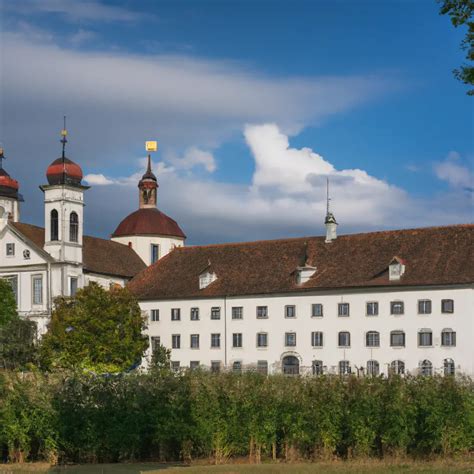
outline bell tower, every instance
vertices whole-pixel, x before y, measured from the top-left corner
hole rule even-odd
[[[64,127],[61,132],[62,156],[51,163],[46,172],[48,184],[39,187],[44,193],[45,231],[45,242],[44,249],[57,260],[81,265],[83,261],[82,249],[83,245],[83,239],[84,191],[90,188],[81,184],[83,175],[81,167],[65,156],[65,148],[67,141],[67,131],[64,119]]]
[[[20,204],[18,204],[24,200],[19,193],[19,183],[9,175],[3,167],[3,160],[6,159],[3,148],[0,148],[0,230],[9,221],[18,222],[20,218]]]

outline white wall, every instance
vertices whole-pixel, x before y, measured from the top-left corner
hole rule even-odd
[[[184,239],[166,236],[127,236],[123,237],[114,237],[110,240],[126,245],[130,244],[135,251],[145,263],[148,267],[151,263],[151,245],[155,244],[159,245],[159,258],[161,258],[173,250],[174,247],[180,247],[184,245]]]
[[[84,286],[87,286],[89,283],[94,282],[98,284],[104,288],[108,290],[113,285],[118,285],[124,287],[128,280],[122,278],[104,275],[91,273],[85,273],[84,276]]]
[[[285,354],[295,352],[300,358],[302,367],[310,367],[313,360],[322,360],[329,371],[336,369],[340,360],[349,360],[354,371],[354,366],[366,367],[367,361],[373,359],[379,362],[381,372],[386,373],[388,364],[395,360],[404,360],[407,371],[416,372],[422,360],[427,359],[431,361],[435,370],[441,371],[444,358],[453,358],[458,372],[474,374],[474,288],[467,287],[436,289],[418,288],[406,290],[342,291],[294,295],[247,297],[171,301],[141,302],[140,306],[148,314],[151,309],[160,309],[160,322],[149,322],[148,335],[160,336],[162,344],[171,348],[171,334],[181,334],[182,349],[172,350],[172,360],[180,361],[181,366],[188,366],[191,360],[198,360],[208,367],[213,360],[220,360],[230,366],[234,360],[242,361],[243,366],[255,364],[259,360],[267,360],[270,370],[281,368],[280,360]],[[457,347],[441,347],[440,332],[445,328],[450,328],[457,332]],[[403,330],[407,336],[405,348],[390,347],[390,334],[391,330]],[[418,331],[424,327],[433,331],[433,347],[418,347]],[[365,346],[365,333],[371,330],[378,331],[380,335],[380,348],[370,348]],[[432,313],[428,315],[418,315],[418,299],[432,299]],[[403,300],[405,305],[405,314],[398,316],[390,315],[390,301]],[[339,348],[337,339],[339,331],[349,331],[351,335],[351,348]],[[311,331],[323,331],[325,345],[321,348],[312,348],[311,341]],[[220,332],[222,336],[222,350],[210,349],[210,332]],[[269,340],[268,349],[256,348],[256,332],[267,332]],[[285,332],[297,332],[297,344],[295,348],[285,348],[284,343]],[[454,299],[454,314],[441,314],[441,299]],[[379,316],[366,316],[366,305],[367,301],[379,301]],[[350,302],[350,317],[337,317],[337,307],[339,302]],[[311,307],[312,303],[323,303],[325,315],[321,318],[311,318]],[[243,333],[243,349],[232,349],[232,333]],[[243,320],[231,320],[231,306],[244,306]],[[255,318],[257,305],[268,306],[269,318],[265,320]],[[210,321],[210,310],[211,306],[222,306],[221,321]],[[296,305],[296,319],[284,319],[284,307],[289,304]],[[189,334],[200,334],[200,350],[190,349]],[[201,321],[190,321],[190,307],[200,307]],[[181,322],[171,321],[171,310],[174,306],[181,308]]]

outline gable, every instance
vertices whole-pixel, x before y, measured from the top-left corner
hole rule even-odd
[[[46,263],[50,259],[44,251],[36,246],[33,242],[24,236],[9,225],[6,225],[0,233],[0,267],[14,267],[30,265],[37,265]]]

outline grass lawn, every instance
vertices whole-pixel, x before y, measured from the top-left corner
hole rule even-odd
[[[27,474],[31,473],[66,474],[200,474],[208,473],[213,474],[274,474],[285,473],[295,474],[326,473],[333,474],[358,473],[356,474],[415,473],[474,473],[474,463],[469,459],[462,460],[441,460],[425,462],[419,461],[379,461],[375,460],[343,462],[344,461],[287,464],[283,463],[254,465],[245,464],[209,465],[196,465],[190,466],[179,464],[141,463],[121,464],[104,464],[56,467],[52,468],[46,464],[0,465],[0,474]]]

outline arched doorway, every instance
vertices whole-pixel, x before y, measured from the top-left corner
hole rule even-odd
[[[283,357],[282,363],[283,373],[289,375],[298,375],[299,373],[299,361],[297,357],[290,355]]]

